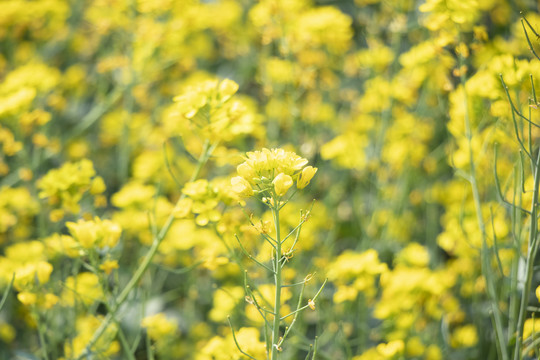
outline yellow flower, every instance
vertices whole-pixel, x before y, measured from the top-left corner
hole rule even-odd
[[[90,193],[94,195],[100,194],[104,192],[106,190],[106,186],[103,179],[99,176],[96,176],[92,181],[90,189]]]
[[[293,152],[286,151],[283,149],[269,149],[263,148],[262,151],[248,152],[244,163],[237,166],[237,171],[240,176],[236,177],[231,180],[232,185],[235,192],[243,196],[251,196],[253,193],[253,186],[255,186],[263,192],[263,201],[269,205],[273,197],[269,197],[267,191],[273,188],[278,197],[284,196],[288,190],[294,183],[294,179],[298,179],[298,188],[301,189],[307,185],[317,170],[311,166],[305,167],[308,161]]]
[[[456,348],[460,348],[469,347],[476,345],[478,341],[478,336],[476,326],[468,324],[470,325],[465,325],[458,328],[454,331],[451,337],[451,343],[452,347]]]
[[[66,279],[64,289],[61,296],[64,305],[73,306],[77,303],[82,303],[87,306],[91,305],[96,301],[101,301],[104,295],[103,291],[99,282],[98,276],[92,273],[86,272],[78,274],[76,277],[71,276]]]
[[[69,231],[74,238],[80,243],[83,248],[89,249],[93,247],[97,239],[97,229],[95,225],[92,221],[86,221],[79,219],[77,223],[71,222],[67,222],[66,225]]]
[[[247,180],[253,179],[256,175],[256,174],[253,168],[246,163],[245,162],[237,166],[237,171],[240,176]]]
[[[403,353],[404,347],[404,342],[401,340],[395,340],[393,341],[388,342],[390,343],[384,344],[384,343],[377,345],[376,349],[379,354],[385,356],[383,357],[389,358],[395,356],[395,355]]]
[[[118,269],[119,267],[118,262],[115,260],[106,260],[101,264],[99,268],[104,271],[107,275],[110,275],[114,269]]]
[[[272,182],[274,186],[275,191],[278,196],[282,196],[285,195],[288,190],[293,184],[293,180],[290,176],[283,173],[281,173],[276,176]]]
[[[193,203],[193,200],[190,198],[185,198],[180,201],[177,204],[173,211],[174,216],[179,219],[187,217],[190,214]]]
[[[0,323],[0,339],[5,342],[7,343],[11,343],[15,338],[16,334],[15,328],[11,325],[7,323]]]
[[[298,179],[297,183],[297,187],[298,189],[302,189],[306,187],[310,182],[310,181],[313,177],[317,171],[318,169],[311,166],[306,166],[302,171]]]
[[[96,225],[100,228],[99,231],[100,238],[99,245],[100,248],[107,247],[113,248],[118,242],[122,232],[122,228],[118,224],[113,222],[109,220],[102,220],[97,217],[96,216],[95,221]]]
[[[47,293],[42,300],[41,304],[39,305],[45,309],[49,309],[51,308],[58,303],[59,299],[57,296],[51,293]]]
[[[23,304],[27,306],[35,304],[37,300],[37,296],[35,293],[27,292],[22,292],[17,295],[18,300]]]
[[[231,183],[233,191],[237,193],[241,196],[246,197],[253,195],[253,190],[251,186],[248,181],[246,181],[243,177],[239,176],[231,178]]]
[[[80,243],[83,248],[88,249],[95,247],[101,248],[108,247],[114,247],[118,242],[121,235],[122,229],[118,224],[108,220],[102,220],[97,217],[92,221],[87,221],[80,219],[76,223],[72,222],[65,223],[72,236]]]
[[[27,289],[31,288],[37,284],[44,284],[48,282],[51,274],[53,270],[53,266],[45,261],[41,261],[34,263],[29,263],[23,266],[18,267],[15,272],[15,278],[14,285],[16,289],[20,290]]]
[[[239,87],[237,83],[229,79],[225,79],[219,84],[218,89],[218,94],[220,95],[220,99],[223,103],[224,102],[231,98],[237,91]]]
[[[164,313],[159,313],[152,316],[148,316],[143,319],[141,323],[142,327],[146,327],[149,337],[154,340],[158,340],[166,336],[174,335],[177,330],[177,326],[174,321],[168,320]]]

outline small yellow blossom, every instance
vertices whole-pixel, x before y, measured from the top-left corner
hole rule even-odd
[[[308,185],[318,169],[311,166],[306,166],[302,171],[297,182],[297,187],[298,189],[302,189],[306,187]]]
[[[189,213],[190,214],[193,201],[191,198],[185,198],[180,201],[177,204],[173,211],[174,216],[179,219],[187,217]]]
[[[93,247],[97,240],[98,235],[96,225],[91,221],[86,221],[79,219],[77,223],[69,222],[65,224],[69,230],[71,234],[80,244],[84,248],[89,249]]]
[[[277,195],[281,196],[285,195],[288,190],[293,184],[293,179],[288,175],[281,173],[276,176],[272,182],[274,185],[274,189]]]
[[[80,244],[83,248],[88,249],[95,247],[101,248],[110,247],[110,248],[116,246],[121,235],[122,229],[118,224],[109,220],[102,220],[95,216],[94,220],[85,220],[79,219],[77,223],[71,222],[66,223],[66,225],[71,234]]]
[[[390,358],[399,354],[402,354],[404,350],[404,342],[401,340],[395,340],[385,344],[379,344],[376,348],[378,353],[382,355],[386,358]]]
[[[59,299],[58,296],[55,295],[51,293],[47,293],[42,300],[41,304],[39,305],[45,309],[49,309],[51,308],[58,303]]]
[[[17,299],[23,304],[27,306],[35,304],[37,300],[37,296],[35,293],[27,292],[22,292],[17,295]]]
[[[243,177],[239,176],[235,177],[234,176],[231,180],[232,189],[241,196],[246,197],[253,195],[253,190],[249,182],[244,179]]]
[[[154,315],[145,317],[141,322],[141,326],[147,329],[148,334],[150,338],[154,340],[158,340],[164,337],[174,335],[177,330],[177,326],[176,323],[166,317],[164,313],[159,313]]]
[[[478,334],[475,325],[465,325],[456,329],[453,333],[451,337],[451,343],[452,347],[456,348],[460,348],[469,347],[476,345],[478,341]]]
[[[5,342],[7,343],[11,343],[15,338],[16,334],[15,328],[11,325],[7,323],[0,323],[0,339]]]
[[[98,276],[92,273],[87,272],[83,272],[74,277],[71,276],[66,279],[65,283],[64,290],[61,296],[63,303],[69,306],[73,306],[77,303],[82,303],[88,306],[92,304],[96,301],[101,301],[104,295],[104,293],[99,282]]]
[[[119,265],[117,261],[115,260],[106,260],[101,264],[99,268],[104,271],[107,275],[109,275],[113,272],[112,271],[119,268]]]

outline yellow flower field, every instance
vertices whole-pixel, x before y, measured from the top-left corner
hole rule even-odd
[[[202,360],[406,360],[523,360],[540,358],[540,200],[540,8],[532,0],[5,0],[0,1],[0,359],[55,360],[125,359]]]

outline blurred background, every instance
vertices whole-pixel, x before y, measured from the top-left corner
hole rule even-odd
[[[526,166],[540,132],[512,111],[502,79],[517,110],[537,122],[533,86],[540,81],[540,63],[530,51],[520,16],[528,18],[530,45],[537,47],[540,22],[537,1],[473,0],[353,0],[341,1],[277,0],[70,0],[2,0],[0,6],[0,289],[6,294],[0,313],[0,357],[7,359],[77,359],[152,243],[153,229],[162,227],[182,193],[192,204],[171,227],[150,267],[88,359],[150,359],[241,359],[226,319],[230,315],[242,347],[258,359],[265,357],[261,318],[244,296],[244,270],[263,301],[271,302],[272,281],[244,257],[233,234],[238,234],[246,248],[264,262],[271,255],[243,213],[253,214],[254,223],[272,219],[262,205],[250,200],[242,204],[229,186],[244,153],[265,148],[285,148],[309,160],[319,170],[308,187],[294,196],[281,215],[287,232],[298,224],[301,209],[307,210],[315,200],[310,220],[302,227],[297,253],[290,259],[285,277],[291,284],[313,274],[304,296],[311,298],[325,278],[330,279],[313,310],[303,312],[283,349],[282,359],[304,359],[316,340],[317,359],[497,359],[498,340],[492,313],[501,313],[500,324],[510,346],[519,308],[518,297],[529,226],[523,213],[501,203],[499,191],[509,202],[531,208],[533,176]],[[206,125],[187,115],[225,78],[239,84],[233,105]],[[93,221],[113,242],[83,251],[74,222]],[[540,307],[533,291],[540,281],[534,277],[524,335],[524,357],[536,357],[535,313]],[[196,182],[189,182],[207,140],[216,147]],[[283,297],[294,310],[299,289],[292,287]]]

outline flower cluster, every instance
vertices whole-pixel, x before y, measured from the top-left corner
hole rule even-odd
[[[186,86],[182,94],[174,97],[174,104],[169,110],[163,120],[167,132],[172,131],[185,137],[195,135],[205,139],[230,141],[238,137],[257,132],[259,119],[255,114],[253,107],[245,98],[234,96],[238,89],[238,84],[230,79],[219,80],[209,79]]]
[[[78,241],[82,248],[87,249],[98,248],[102,249],[115,247],[118,242],[121,234],[121,227],[117,224],[109,220],[102,220],[96,216],[95,219],[90,221],[83,220],[81,219],[76,222],[67,222],[66,225],[73,237]]]
[[[50,215],[52,221],[58,221],[63,218],[65,212],[77,214],[81,210],[80,202],[84,194],[89,193],[96,196],[95,205],[102,204],[104,200],[98,196],[105,191],[105,185],[103,179],[96,175],[92,162],[86,159],[75,163],[66,163],[60,168],[51,170],[42,178],[38,181],[39,197],[47,200],[54,208]]]
[[[265,148],[261,151],[247,152],[245,161],[236,168],[239,175],[231,179],[233,190],[242,196],[248,197],[254,194],[255,192],[273,195],[280,197],[284,196],[296,180],[297,189],[303,189],[308,185],[318,169],[311,166],[306,166],[308,160],[303,158],[292,152],[286,151],[283,149],[267,149]]]

